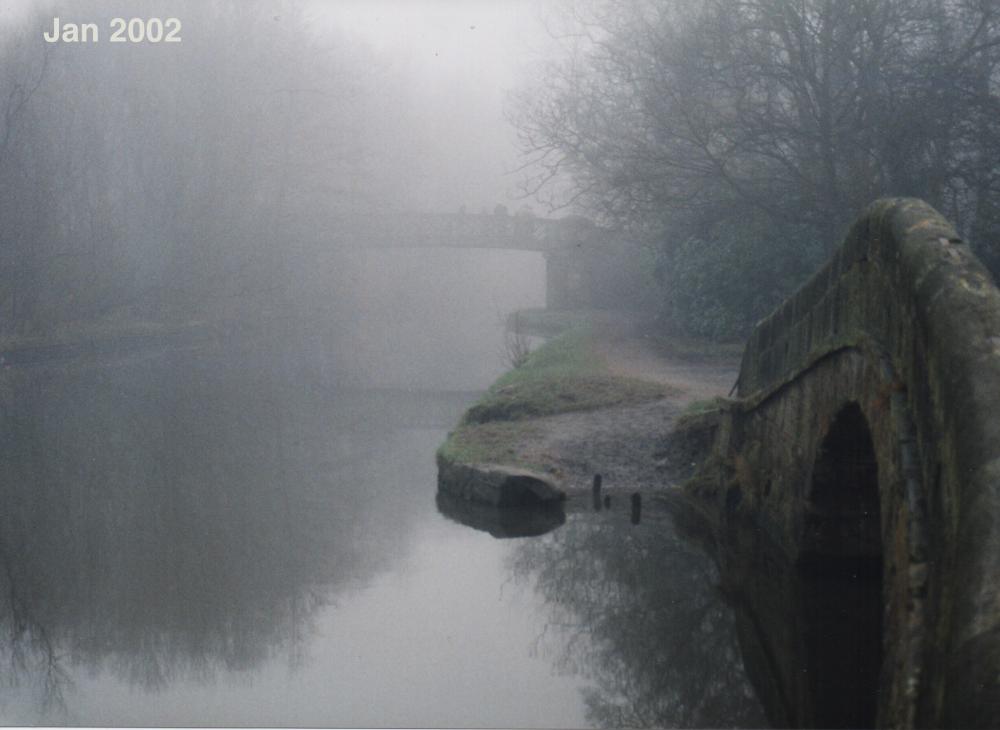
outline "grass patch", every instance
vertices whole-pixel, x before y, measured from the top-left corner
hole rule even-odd
[[[717,396],[713,398],[693,401],[687,405],[681,415],[684,416],[695,416],[714,411],[721,410],[726,404],[730,402],[729,399]]]
[[[557,337],[530,354],[522,366],[509,371],[499,378],[482,398],[465,413],[459,425],[439,450],[439,456],[445,460],[469,464],[492,463],[545,471],[545,465],[525,461],[521,451],[542,433],[534,418],[567,412],[591,410],[618,405],[630,405],[661,398],[676,392],[671,386],[611,374],[603,360],[595,351],[589,327],[584,325],[572,329]]]
[[[591,410],[608,406],[633,404],[666,396],[673,391],[667,386],[632,378],[611,375],[603,362],[593,351],[589,328],[578,327],[556,338],[531,354],[523,366],[510,371],[499,378],[483,398],[468,410],[462,420],[462,424],[480,424],[498,421],[513,421],[573,411]]]
[[[523,334],[544,337],[554,337],[574,329],[585,327],[590,320],[590,312],[578,310],[553,310],[541,308],[539,309],[526,309],[515,312],[508,317],[507,324],[508,328],[515,328]]]
[[[581,325],[553,339],[532,352],[521,367],[508,371],[495,382],[491,390],[528,380],[548,379],[555,376],[588,374],[602,372],[605,367],[593,351],[590,326]]]
[[[529,423],[519,422],[495,422],[493,423],[463,425],[453,432],[439,450],[439,455],[449,461],[468,464],[487,463],[502,464],[541,471],[544,466],[524,461],[519,454],[519,448],[522,443],[537,433],[538,429]]]
[[[573,411],[583,411],[618,405],[629,405],[663,397],[671,392],[670,388],[656,383],[610,375],[560,375],[543,380],[532,379],[507,385],[489,393],[467,411],[463,419],[464,424],[479,424],[497,421],[513,421]]]

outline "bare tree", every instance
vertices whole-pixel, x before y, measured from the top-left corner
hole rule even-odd
[[[514,312],[508,317],[500,317],[501,324],[504,328],[504,340],[502,357],[505,364],[511,368],[520,368],[526,363],[531,352],[530,339],[523,331],[520,324],[520,312]]]
[[[776,221],[810,226],[829,243],[838,239],[843,224],[874,197],[888,194],[917,195],[966,221],[990,195],[997,172],[997,70],[1000,59],[1000,16],[995,3],[961,0],[714,0],[655,3],[644,0],[612,0],[575,11],[564,34],[574,47],[568,59],[550,67],[537,87],[520,92],[510,110],[532,173],[524,179],[526,193],[562,193],[553,205],[577,204],[634,228],[686,219],[716,219],[730,210],[738,221],[747,206]],[[569,178],[569,189],[552,183]]]
[[[349,237],[350,216],[404,183],[394,168],[392,130],[406,127],[400,80],[360,42],[333,32],[312,33],[301,6],[289,0],[214,0],[207,2],[172,0],[167,7],[186,18],[184,43],[170,46],[141,43],[130,49],[127,64],[115,45],[104,43],[83,49],[38,41],[39,14],[0,27],[0,335],[41,334],[107,319],[173,322],[256,317],[265,309],[286,321],[330,300],[330,242]],[[129,7],[129,3],[79,0],[79,12],[100,22]],[[224,37],[207,36],[201,28],[229,28]],[[285,326],[275,328],[287,334],[298,330]]]
[[[878,196],[921,196],[957,223],[998,273],[1000,264],[1000,6],[990,0],[679,0],[664,4],[649,0],[599,0],[575,3],[556,31],[566,43],[567,57],[549,65],[534,86],[518,91],[508,109],[525,156],[523,192],[556,208],[571,207],[651,241],[659,252],[665,321],[679,321],[694,334],[740,335],[818,265],[818,260],[836,244],[859,211]],[[730,286],[735,275],[754,286]]]

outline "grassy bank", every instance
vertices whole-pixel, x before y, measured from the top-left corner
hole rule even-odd
[[[598,329],[620,333],[627,332],[633,336],[642,336],[665,358],[684,362],[705,363],[738,363],[745,345],[744,341],[718,342],[682,334],[678,332],[665,333],[662,324],[658,324],[652,316],[631,312],[599,310],[553,310],[543,309],[525,309],[514,312],[507,318],[507,325],[510,330],[529,335],[551,337],[592,325]]]
[[[653,326],[653,319],[648,315],[624,310],[580,309],[562,310],[556,309],[538,308],[518,310],[509,316],[506,324],[510,330],[529,335],[552,337],[592,325],[597,328],[631,332],[650,331]]]
[[[568,331],[534,351],[523,365],[502,375],[483,397],[466,412],[458,426],[438,452],[443,458],[468,463],[501,463],[532,468],[538,467],[519,459],[517,445],[530,439],[537,428],[532,419],[573,411],[584,411],[619,405],[629,405],[663,397],[671,392],[669,386],[610,374],[606,365],[596,353],[590,329],[581,325]]]
[[[544,308],[538,309],[527,309],[516,311],[509,316],[506,323],[508,329],[524,334],[543,337],[554,337],[565,333],[571,330],[585,327],[590,321],[590,315],[587,311],[567,310],[552,310]]]

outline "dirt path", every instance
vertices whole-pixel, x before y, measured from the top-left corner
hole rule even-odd
[[[681,389],[684,394],[679,400],[684,403],[694,400],[703,400],[718,396],[726,396],[732,388],[739,366],[734,362],[722,364],[709,362],[693,362],[667,358],[658,352],[652,340],[644,337],[633,337],[604,333],[596,342],[598,353],[607,363],[612,373],[672,385]]]
[[[536,419],[532,437],[519,445],[519,451],[528,462],[544,465],[561,480],[563,488],[571,495],[571,502],[581,503],[581,497],[589,498],[593,475],[601,472],[606,493],[622,507],[628,495],[635,491],[648,492],[670,487],[663,459],[656,455],[664,449],[666,437],[676,419],[691,401],[727,395],[735,380],[738,368],[735,362],[703,364],[664,358],[647,339],[615,335],[598,339],[598,349],[614,373],[677,386],[679,395],[638,405],[607,408],[595,411],[568,413]]]

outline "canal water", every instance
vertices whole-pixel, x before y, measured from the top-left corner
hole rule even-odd
[[[341,382],[324,376],[325,368],[298,368],[265,345],[227,342],[137,353],[119,359],[6,369],[0,379],[0,504],[0,663],[0,724],[436,727],[759,726],[764,720],[742,669],[730,611],[719,597],[713,563],[677,536],[665,514],[631,526],[627,514],[570,510],[565,525],[541,537],[499,539],[447,517],[436,506],[435,450],[469,401],[503,368],[497,309],[540,303],[539,269],[525,279],[521,262],[490,261],[491,276],[468,282],[473,265],[435,286],[390,272],[398,316],[375,300],[359,305],[358,319],[383,328],[353,330],[353,351],[384,359],[364,383],[357,371]],[[415,311],[446,307],[464,288],[478,291],[480,304],[422,329]],[[435,363],[433,352],[458,352],[447,367]],[[505,286],[493,286],[496,270],[508,274]],[[362,262],[374,279],[385,266]],[[457,371],[472,351],[480,359]]]

